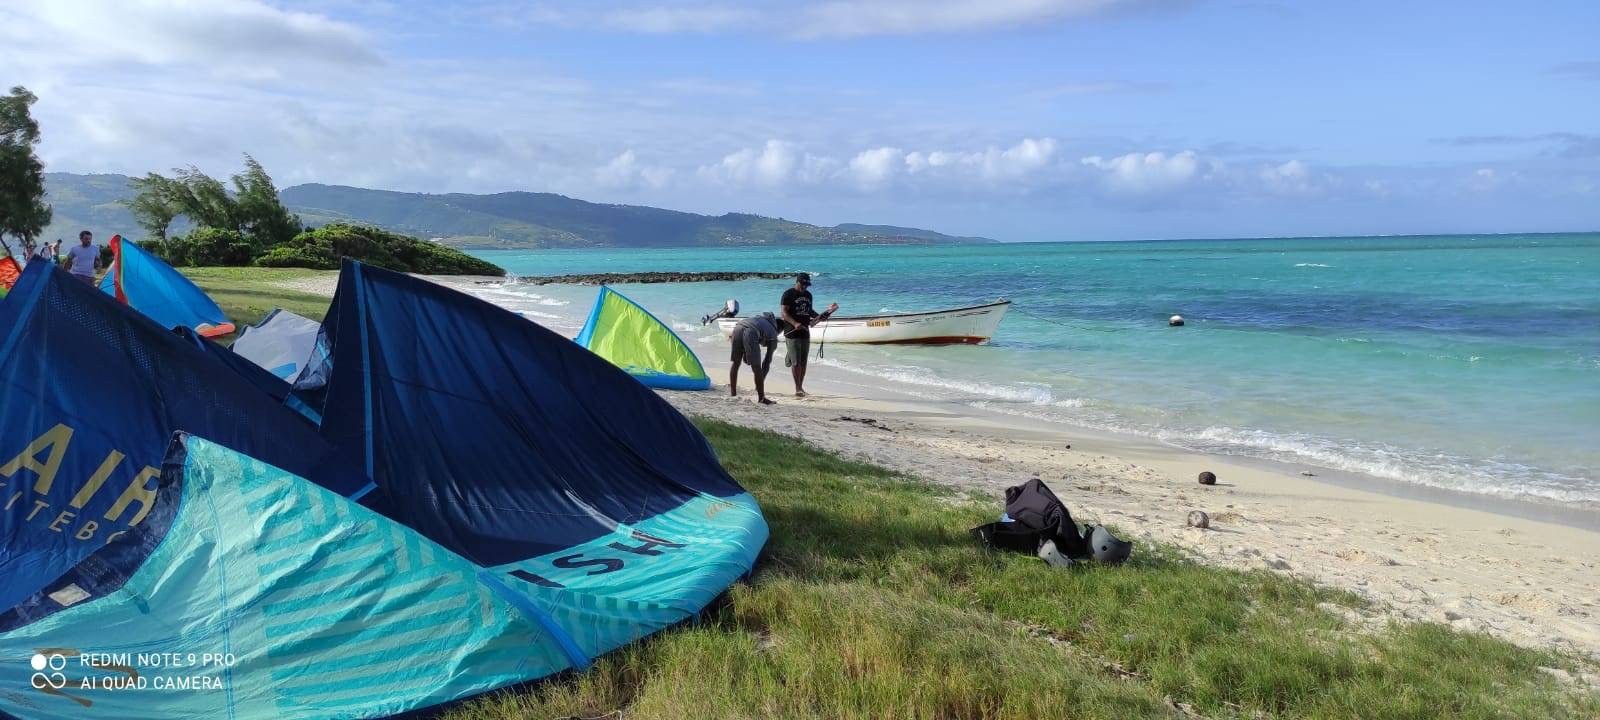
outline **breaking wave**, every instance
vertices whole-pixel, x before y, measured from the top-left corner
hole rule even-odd
[[[927,368],[915,366],[889,366],[827,359],[815,362],[879,379],[933,391],[907,393],[920,397],[950,401],[989,412],[1118,433],[1138,435],[1191,451],[1246,457],[1361,474],[1387,480],[1513,499],[1600,504],[1600,494],[1581,478],[1501,458],[1467,458],[1432,450],[1403,448],[1300,433],[1282,433],[1224,426],[1172,427],[1129,418],[1140,414],[1099,400],[1075,397],[1058,398],[1053,387],[1042,383],[986,383],[944,376]]]

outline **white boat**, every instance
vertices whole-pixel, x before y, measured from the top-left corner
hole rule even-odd
[[[944,310],[859,316],[837,316],[818,323],[811,331],[812,340],[830,343],[883,344],[982,344],[992,337],[1011,304],[1007,299],[988,304]],[[723,335],[730,335],[741,317],[727,317],[716,320]]]

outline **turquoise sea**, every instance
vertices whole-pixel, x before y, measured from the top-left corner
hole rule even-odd
[[[1016,302],[991,345],[975,347],[829,346],[824,361],[869,382],[883,378],[979,408],[1140,435],[1196,450],[1271,459],[1474,493],[1585,505],[1600,504],[1600,234],[1262,239],[900,247],[878,246],[631,250],[488,251],[478,254],[520,275],[647,270],[756,270],[812,272],[818,303],[839,302],[843,314],[932,309],[1006,297]],[[697,319],[731,297],[756,312],[774,307],[786,281],[622,286],[618,288],[673,325],[698,349],[715,379],[725,366],[721,344]],[[584,314],[594,288],[507,285],[492,297],[556,326]],[[1176,312],[1189,320],[1185,328],[1167,328],[1165,319]]]

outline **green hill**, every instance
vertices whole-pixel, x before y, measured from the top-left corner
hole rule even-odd
[[[409,193],[307,183],[280,190],[281,200],[310,226],[341,222],[365,223],[427,239],[436,238],[456,247],[517,249],[547,247],[661,247],[870,243],[914,244],[994,242],[984,238],[950,236],[928,230],[881,225],[845,224],[827,227],[744,213],[709,216],[643,206],[599,204],[549,193],[511,192],[484,195]],[[142,234],[128,211],[117,202],[132,195],[127,176],[46,173],[47,199],[55,207],[55,218],[44,237],[71,239],[79,229],[92,229],[100,239],[121,232],[137,238]]]
[[[112,174],[83,175],[64,173],[46,173],[45,180],[47,194],[46,201],[53,206],[52,222],[45,229],[41,237],[48,242],[60,238],[69,246],[74,243],[78,232],[84,229],[94,232],[98,242],[105,243],[113,233],[124,233],[134,237],[142,235],[130,211],[119,202],[134,195],[127,176]],[[175,231],[186,232],[188,227],[174,227]]]
[[[496,248],[617,246],[621,247],[657,247],[865,243],[936,243],[993,242],[982,238],[955,237],[927,230],[874,225],[844,225],[825,227],[740,212],[709,216],[643,206],[598,204],[550,193],[511,192],[486,195],[406,193],[307,183],[282,190],[281,197],[310,223],[352,218],[424,237],[439,237],[452,244]]]

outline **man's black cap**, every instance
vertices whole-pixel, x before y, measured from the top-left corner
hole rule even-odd
[[[811,285],[811,276],[807,273],[801,272],[796,277],[796,281],[802,284],[807,285]]]

